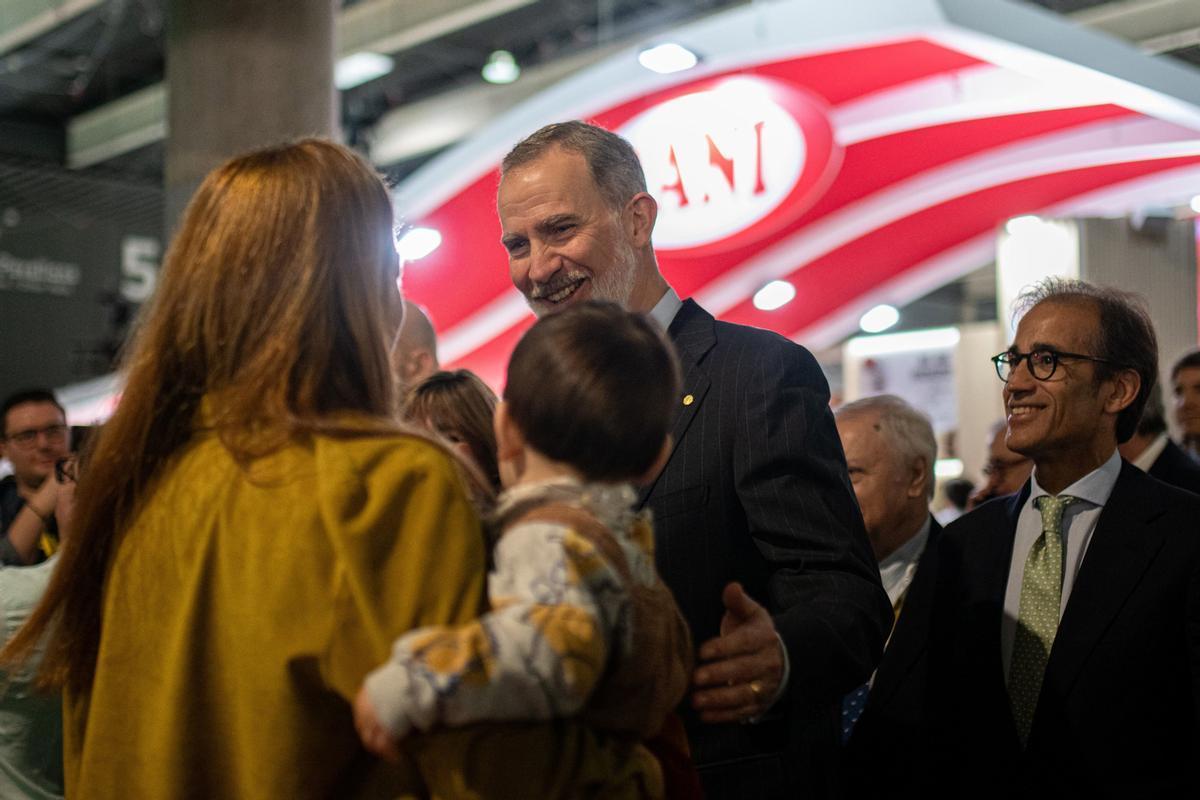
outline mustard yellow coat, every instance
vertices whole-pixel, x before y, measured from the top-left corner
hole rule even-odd
[[[448,798],[653,797],[661,792],[657,768],[642,749],[604,739],[573,722],[478,726],[405,740],[406,762],[394,768],[366,755],[353,729],[351,703],[366,673],[387,659],[393,640],[415,626],[463,624],[480,612],[485,578],[484,538],[451,462],[433,446],[409,436],[313,437],[240,469],[213,435],[201,433],[153,487],[152,495],[118,544],[106,585],[101,642],[93,687],[86,695],[65,697],[65,768],[69,798],[214,799],[427,797]]]

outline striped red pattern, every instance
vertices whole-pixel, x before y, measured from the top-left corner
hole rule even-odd
[[[921,284],[918,272],[937,262],[941,281],[983,266],[978,247],[963,247],[991,234],[1007,217],[1049,209],[1069,210],[1072,200],[1185,169],[1200,169],[1200,136],[1196,131],[1150,117],[1113,103],[1081,105],[1069,101],[1022,107],[1019,102],[944,118],[937,107],[905,108],[903,91],[946,76],[953,80],[1001,69],[931,40],[916,39],[828,52],[761,64],[735,74],[766,77],[798,88],[824,105],[837,137],[839,116],[861,103],[897,94],[895,114],[923,114],[928,121],[907,122],[894,131],[843,142],[835,179],[808,210],[782,227],[734,247],[659,252],[663,273],[683,296],[695,296],[721,318],[771,329],[804,343],[826,345],[853,331],[837,321],[869,295],[875,300],[895,286],[894,303],[911,301],[899,287]],[[494,325],[467,327],[483,308],[512,292],[495,209],[495,169],[477,176],[462,191],[413,222],[441,230],[444,243],[433,255],[405,267],[405,293],[429,309],[441,334],[453,341],[449,359],[499,386],[510,349],[532,319],[503,313]],[[651,93],[594,115],[593,120],[613,130],[657,104],[695,89],[699,81]],[[797,286],[797,299],[774,312],[759,311],[750,301],[754,289],[773,278],[786,278]],[[707,75],[704,85],[723,77]]]

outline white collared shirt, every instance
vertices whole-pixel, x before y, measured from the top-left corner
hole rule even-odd
[[[1064,542],[1064,568],[1060,608],[1060,619],[1085,556],[1100,515],[1112,492],[1121,469],[1121,457],[1115,449],[1109,459],[1101,466],[1062,490],[1059,494],[1075,497],[1077,501],[1065,507],[1062,523]],[[1034,505],[1036,499],[1050,494],[1038,485],[1035,467],[1030,494],[1019,513],[1005,597],[1002,624],[1002,654],[1005,679],[1007,683],[1018,619],[1025,562],[1035,542],[1042,534],[1041,512]]]
[[[682,306],[682,301],[676,291],[668,286],[668,290],[648,314],[661,328],[665,333]]]
[[[1169,440],[1167,432],[1163,432],[1149,445],[1146,448],[1136,459],[1132,460],[1131,464],[1145,472],[1149,472],[1150,469],[1165,449]]]
[[[893,609],[897,608],[911,584],[917,570],[918,564],[926,546],[931,526],[931,517],[927,514],[924,523],[915,535],[878,564],[883,587],[887,593]]]

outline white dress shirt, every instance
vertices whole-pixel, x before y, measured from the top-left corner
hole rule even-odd
[[[926,546],[931,526],[931,518],[927,514],[924,524],[915,535],[878,564],[883,586],[894,609],[899,606],[913,580],[921,557]]]
[[[1062,520],[1064,544],[1064,569],[1060,608],[1060,621],[1099,518],[1117,480],[1121,467],[1121,456],[1115,451],[1102,466],[1082,477],[1058,494],[1077,498],[1076,502],[1065,507]],[[1002,625],[1002,654],[1005,679],[1007,683],[1018,619],[1025,562],[1035,542],[1042,534],[1041,512],[1034,505],[1036,499],[1050,494],[1039,486],[1035,467],[1030,495],[1021,509],[1017,524],[1005,598]]]
[[[667,291],[650,312],[649,316],[661,327],[664,332],[667,330],[682,306],[682,301],[676,291],[669,286]]]
[[[1167,432],[1163,432],[1135,459],[1130,463],[1147,473],[1165,449],[1169,440]]]

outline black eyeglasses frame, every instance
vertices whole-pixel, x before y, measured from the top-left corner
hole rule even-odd
[[[1005,384],[1009,381],[1013,372],[1025,361],[1031,376],[1040,381],[1048,381],[1053,377],[1059,364],[1062,359],[1082,360],[1106,364],[1118,369],[1124,369],[1128,367],[1113,361],[1089,355],[1060,351],[1050,348],[1040,348],[1026,353],[1009,350],[992,357],[991,360],[998,376]],[[1045,376],[1041,376],[1034,368],[1033,356],[1045,353],[1051,357],[1050,370]],[[1004,374],[1004,368],[1008,367],[1008,378]]]

